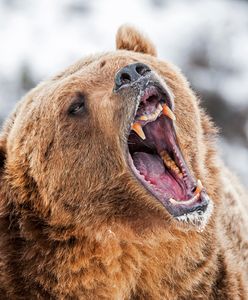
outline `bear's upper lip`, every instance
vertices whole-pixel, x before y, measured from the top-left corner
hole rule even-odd
[[[169,213],[178,219],[183,215],[185,216],[197,211],[199,214],[203,214],[207,208],[209,203],[209,199],[205,190],[202,185],[200,180],[195,180],[188,168],[178,144],[174,123],[176,120],[173,110],[173,103],[171,95],[166,88],[154,81],[148,80],[145,84],[139,85],[139,94],[137,98],[137,103],[132,124],[130,124],[130,133],[128,139],[128,147],[129,151],[128,158],[128,164],[136,178],[150,193],[164,205]]]

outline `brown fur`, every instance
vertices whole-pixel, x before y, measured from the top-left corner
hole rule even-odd
[[[0,144],[0,287],[1,299],[179,299],[248,299],[248,216],[247,197],[236,180],[217,158],[215,147],[215,130],[180,71],[170,64],[155,58],[156,50],[150,42],[130,27],[122,27],[117,34],[117,51],[88,57],[78,62],[57,76],[41,84],[26,95],[21,101],[13,114],[6,123],[1,135]],[[163,78],[175,96],[176,129],[181,149],[193,174],[202,181],[214,203],[214,212],[202,233],[195,228],[182,225],[171,217],[162,205],[144,190],[128,169],[125,157],[126,135],[132,104],[127,97],[121,99],[113,91],[114,76],[121,67],[137,61],[147,64]],[[71,119],[66,112],[77,91],[83,92],[86,97],[87,111],[83,117]]]

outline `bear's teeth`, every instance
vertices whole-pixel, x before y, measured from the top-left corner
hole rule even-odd
[[[132,126],[132,130],[136,132],[136,133],[141,139],[145,140],[146,137],[143,131],[141,124],[137,122],[135,122]]]
[[[182,172],[181,171],[176,164],[174,160],[172,160],[168,153],[166,151],[162,151],[160,154],[160,155],[162,158],[164,162],[164,163],[167,167],[168,168],[175,172],[181,179],[183,176]]]
[[[149,115],[141,115],[143,116],[139,117],[139,120],[144,121],[155,121],[158,117],[160,114],[162,110],[163,109],[161,104],[159,102],[158,106],[154,112]]]
[[[196,195],[200,194],[201,190],[202,192],[203,186],[200,180],[198,178],[197,183],[197,185],[195,190],[194,193]]]
[[[195,195],[195,196],[188,200],[176,200],[172,198],[169,199],[170,202],[174,205],[190,205],[194,203],[199,197],[199,193],[198,195]]]
[[[174,114],[169,107],[165,104],[163,106],[163,114],[168,117],[172,120],[175,121],[176,119],[175,115]]]
[[[143,116],[139,117],[139,120],[144,121],[145,121],[149,120],[149,116],[147,115],[141,115]]]

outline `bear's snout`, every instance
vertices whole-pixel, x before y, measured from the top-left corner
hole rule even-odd
[[[142,63],[133,63],[135,64],[130,64],[124,67],[117,72],[115,78],[115,90],[117,90],[121,88],[123,86],[127,86],[137,81],[143,77],[144,77],[149,73],[151,72],[151,69],[146,65]]]

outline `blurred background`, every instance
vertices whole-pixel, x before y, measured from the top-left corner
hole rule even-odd
[[[219,142],[220,153],[233,172],[239,175],[244,184],[248,187],[248,1],[240,0],[129,0],[122,1],[111,0],[0,0],[0,125],[10,112],[20,97],[42,80],[54,74],[83,56],[94,52],[114,50],[115,44],[115,34],[118,26],[124,23],[131,23],[147,34],[153,41],[157,47],[159,57],[170,61],[179,66],[188,78],[197,94],[201,97],[202,103],[221,130]]]

